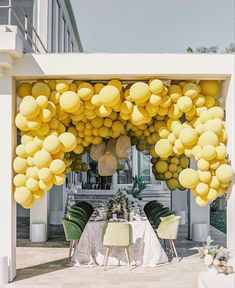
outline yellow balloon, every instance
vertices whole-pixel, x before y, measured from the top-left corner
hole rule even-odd
[[[57,174],[62,174],[65,170],[66,167],[64,161],[63,161],[60,159],[56,159],[52,161],[50,165],[50,171],[54,174],[59,175]]]
[[[112,79],[114,80],[110,80],[108,83],[108,85],[111,85],[115,87],[121,92],[122,88],[122,84],[121,81],[120,81],[116,79]]]
[[[133,84],[130,89],[130,97],[137,103],[143,103],[147,101],[150,97],[151,96],[151,92],[150,88],[146,83],[142,82],[137,82]]]
[[[35,154],[33,159],[35,166],[37,166],[39,168],[49,167],[50,164],[52,160],[51,154],[47,151],[45,150],[41,150],[39,151]]]
[[[207,171],[209,169],[210,165],[210,163],[204,159],[200,159],[197,164],[199,169],[202,171]]]
[[[40,107],[42,109],[46,108],[48,105],[48,98],[46,96],[42,95],[41,95],[37,97],[36,100],[36,101]]]
[[[128,101],[123,101],[121,105],[121,109],[120,107],[122,113],[125,114],[130,114],[133,110],[134,106],[132,102]]]
[[[41,199],[44,195],[44,191],[39,188],[37,191],[33,191],[33,195],[34,199],[39,200],[37,199]]]
[[[18,187],[25,186],[27,179],[27,178],[25,174],[18,174],[14,177],[13,182],[16,187]]]
[[[43,149],[47,151],[51,154],[53,155],[54,154],[58,153],[60,150],[62,145],[61,144],[59,137],[58,137],[54,135],[49,135],[51,136],[48,136],[44,139],[43,144]]]
[[[34,156],[36,152],[40,149],[37,144],[33,141],[34,142],[30,142],[25,145],[25,152],[30,156]]]
[[[179,182],[183,187],[188,188],[194,188],[199,182],[199,180],[198,173],[194,170],[190,168],[185,168],[187,169],[182,170],[179,175]]]
[[[196,85],[198,84],[192,83],[186,83],[183,87],[183,94],[186,96],[190,97],[192,99],[196,97],[197,97],[200,92],[201,88],[200,90],[200,86]]]
[[[46,83],[42,82],[37,82],[33,84],[32,91],[32,96],[36,97],[35,98],[41,95],[43,95],[47,97],[49,97],[50,93],[50,89],[48,85]]]
[[[131,114],[131,119],[132,123],[136,123],[137,125],[141,124],[145,121],[147,117],[147,113],[144,107],[139,107],[141,106],[134,105],[133,110]]]
[[[234,174],[233,170],[231,166],[227,164],[223,164],[219,166],[216,170],[216,177],[217,177],[219,181],[224,182],[230,182],[233,178]]]
[[[28,180],[27,178],[26,185],[26,186],[29,190],[34,191],[38,190],[39,186],[39,184],[37,180],[33,178],[29,178]]]
[[[17,88],[17,96],[21,97],[22,98],[28,95],[31,95],[32,85],[31,83],[26,82],[22,82],[22,84],[21,82]]]
[[[54,180],[53,181],[55,185],[62,185],[65,181],[65,175],[63,174],[59,174],[61,175],[54,175]]]
[[[211,181],[212,177],[212,175],[210,171],[204,171],[198,170],[198,172],[199,180],[205,183],[207,183]]]
[[[94,89],[92,85],[90,83],[84,82],[79,85],[77,93],[81,100],[88,100],[92,98],[90,97],[92,97],[94,93]]]
[[[53,177],[50,181],[46,182],[42,180],[39,180],[39,188],[43,190],[43,191],[47,191],[51,189],[53,186]]]
[[[199,83],[199,84],[201,88],[202,94],[207,95],[216,96],[219,90],[219,85],[217,80],[201,80]]]
[[[185,128],[181,130],[180,135],[180,141],[181,141],[183,145],[187,146],[191,146],[197,143],[198,138],[197,133],[193,128],[188,128],[190,127],[186,128]]]
[[[152,93],[157,94],[161,93],[163,90],[163,88],[164,86],[162,81],[158,79],[151,79],[149,82],[149,86]]]
[[[26,176],[29,178],[32,178],[37,180],[38,178],[39,168],[35,166],[33,167],[31,167],[27,168],[26,172]]]
[[[97,115],[101,117],[105,117],[109,116],[112,112],[112,108],[107,106],[101,105],[101,106],[96,108],[95,110]]]
[[[16,157],[13,162],[13,168],[16,173],[20,174],[24,174],[26,170],[28,167],[27,160],[25,158],[17,157]]]
[[[210,188],[208,193],[207,198],[209,201],[213,201],[216,200],[217,196],[217,191],[215,189],[211,188]]]
[[[206,195],[209,191],[209,185],[205,183],[201,182],[197,184],[196,188],[196,192],[200,195]]]
[[[203,207],[207,205],[208,203],[208,201],[207,196],[203,196],[200,195],[196,196],[195,200],[197,205]]]
[[[173,178],[166,181],[167,187],[170,188],[168,189],[172,191],[178,188],[179,184],[179,181],[177,179]]]
[[[107,85],[102,88],[99,95],[100,95],[100,99],[102,104],[108,107],[110,107],[114,106],[118,104],[120,99],[120,93],[118,89],[114,86],[110,85]]]
[[[157,172],[161,173],[165,173],[168,169],[168,163],[164,161],[159,160],[161,161],[156,162],[155,169],[156,167]]]
[[[182,155],[181,157],[180,155],[179,162],[180,166],[183,168],[187,168],[189,165],[189,158],[185,157],[187,156]]]
[[[214,146],[214,147],[218,146],[219,143],[217,135],[213,132],[209,131],[205,131],[207,132],[202,133],[200,137],[199,136],[198,144],[203,148],[204,146],[209,144],[210,145]]]
[[[65,80],[58,80],[56,84],[56,91],[60,93],[61,94],[62,94],[67,91],[68,91],[69,87],[69,85],[67,81]]]
[[[214,159],[216,156],[216,148],[213,146],[209,144],[205,145],[202,149],[202,156],[204,159],[209,161]]]
[[[171,85],[169,88],[169,89],[168,93],[173,103],[176,103],[179,98],[183,95],[182,92],[182,88],[178,85]]]
[[[172,154],[173,150],[173,146],[172,145],[169,141],[168,139],[161,139],[156,143],[155,147],[155,151],[158,156],[163,157],[168,157]]]
[[[14,193],[14,196],[15,200],[18,204],[22,204],[31,200],[32,200],[32,193],[27,187],[21,186],[23,187],[17,187]]]
[[[59,101],[61,108],[65,111],[69,113],[72,113],[76,111],[80,108],[80,99],[78,94],[72,91],[65,91],[61,96]]]
[[[73,134],[69,132],[64,132],[66,133],[62,133],[59,137],[59,139],[62,145],[61,149],[65,152],[71,152],[74,148],[75,150],[75,148],[77,144],[76,138]]]
[[[34,118],[38,115],[40,111],[40,107],[36,101],[32,96],[28,96],[24,97],[20,105],[19,109],[21,114],[25,117],[31,119],[29,118]]]
[[[21,144],[16,147],[16,152],[17,156],[21,157],[22,158],[27,158],[28,155],[27,154],[25,150],[25,145]]]
[[[15,119],[15,121],[16,127],[22,131],[29,131],[28,122],[26,117],[25,117],[20,113],[18,113]]]
[[[53,176],[51,169],[47,168],[42,168],[41,170],[40,168],[38,175],[39,179],[45,181],[43,182],[47,182],[51,180]],[[54,159],[51,163],[54,161],[55,161]],[[50,165],[51,167],[51,164]]]
[[[192,108],[193,104],[191,98],[190,98],[186,96],[184,96],[180,97],[177,101],[177,105],[178,109],[182,112],[186,112],[190,110]]]

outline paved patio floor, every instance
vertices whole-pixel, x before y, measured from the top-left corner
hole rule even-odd
[[[179,230],[178,239],[175,244],[180,258],[174,258],[172,262],[169,264],[153,268],[133,267],[130,269],[126,266],[109,267],[104,272],[102,267],[87,268],[83,267],[71,267],[67,265],[68,245],[63,241],[53,238],[44,243],[36,244],[30,242],[26,239],[18,239],[18,245],[22,247],[17,247],[17,275],[14,281],[5,287],[28,287],[32,288],[43,287],[54,287],[58,288],[62,287],[77,288],[101,288],[110,287],[115,288],[119,287],[136,288],[192,288],[197,287],[197,279],[199,273],[206,270],[205,266],[198,256],[196,250],[191,250],[191,248],[199,246],[202,244],[191,241],[187,239],[187,225],[182,225]],[[226,235],[211,226],[211,235],[216,244],[225,246]]]

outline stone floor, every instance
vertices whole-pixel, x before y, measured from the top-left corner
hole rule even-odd
[[[87,268],[81,267],[70,267],[67,263],[68,249],[68,245],[65,241],[62,227],[57,225],[50,226],[49,239],[44,243],[31,243],[28,239],[28,226],[27,221],[21,221],[18,226],[17,269],[17,275],[14,281],[5,287],[36,287],[54,287],[58,288],[63,287],[76,288],[74,287],[85,288],[100,288],[108,287],[116,288],[120,287],[137,288],[156,288],[190,288],[197,287],[197,280],[199,272],[204,271],[205,267],[203,263],[196,254],[197,250],[191,248],[200,246],[203,243],[197,243],[187,239],[187,225],[181,225],[179,230],[178,239],[175,243],[180,258],[175,258],[168,264],[154,268],[132,267],[130,270],[127,266],[110,267],[104,272],[102,267]],[[226,240],[225,234],[216,229],[211,226],[211,237],[215,240],[215,244],[221,245],[225,246]]]

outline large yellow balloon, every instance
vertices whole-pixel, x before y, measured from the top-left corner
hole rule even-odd
[[[51,154],[45,150],[40,150],[42,151],[39,151],[35,154],[33,159],[35,166],[37,166],[39,168],[49,167],[50,164],[52,160]]]
[[[188,188],[194,188],[199,182],[199,180],[198,173],[194,170],[190,168],[189,168],[182,170],[179,175],[179,182],[183,187]]]
[[[50,165],[50,168],[51,172],[57,175],[62,174],[65,170],[66,167],[64,161],[63,161],[60,159],[56,159],[52,161]]]
[[[32,91],[32,96],[36,97],[35,98],[41,95],[43,95],[47,97],[49,97],[50,93],[50,89],[48,85],[46,83],[42,82],[37,82],[33,84]]]
[[[67,112],[72,113],[76,111],[80,108],[80,99],[77,93],[70,91],[65,91],[61,96],[59,102],[62,109]]]
[[[58,153],[60,151],[61,147],[61,143],[59,139],[60,138],[54,135],[49,135],[51,136],[46,137],[43,142],[43,146],[44,150],[48,151],[49,153],[53,155],[54,154]]]
[[[158,156],[163,157],[168,157],[172,154],[173,150],[173,146],[172,145],[169,141],[168,139],[161,139],[156,143],[155,147],[155,151]]]
[[[76,138],[73,134],[69,132],[64,132],[66,133],[62,133],[59,137],[59,139],[62,145],[61,149],[65,152],[71,152],[74,148],[75,150],[75,148],[77,144]]]
[[[108,107],[110,107],[114,106],[119,102],[120,98],[120,93],[118,89],[114,86],[110,85],[107,85],[102,88],[99,95],[100,95],[100,99],[102,104]]]
[[[189,128],[188,126],[188,128],[184,128],[180,133],[180,139],[183,145],[187,146],[191,146],[197,143],[198,138],[197,133],[193,128]]]
[[[25,186],[27,179],[27,178],[25,174],[18,174],[14,177],[13,182],[16,187],[18,187]]]
[[[47,182],[51,180],[53,176],[51,169],[47,168],[42,168],[41,170],[40,168],[38,175],[39,179],[45,181],[43,182]],[[54,159],[51,163],[54,161],[55,161]],[[50,165],[51,167],[51,164]]]
[[[16,157],[13,162],[13,168],[16,173],[20,173],[24,174],[26,170],[28,167],[27,160],[23,158],[20,157]]]
[[[26,202],[30,201],[31,200],[33,196],[32,197],[32,193],[27,187],[23,186],[21,187],[17,187],[14,193],[14,197],[17,203],[22,205],[23,204]]]
[[[234,176],[233,170],[231,166],[227,164],[223,164],[217,168],[216,171],[216,177],[217,177],[219,181],[224,182],[230,182],[233,178],[233,174]]]
[[[29,118],[34,118],[38,115],[40,111],[40,107],[36,101],[32,96],[26,96],[21,103],[19,108],[20,112],[24,117]]]
[[[17,88],[17,95],[22,98],[28,95],[31,95],[32,85],[31,83],[26,82],[22,82],[22,84],[21,82]]]
[[[150,88],[146,83],[142,82],[137,82],[133,84],[130,89],[130,96],[137,104],[139,103],[143,103],[147,101],[150,97],[151,96],[151,92]]]
[[[217,80],[203,80],[199,82],[199,84],[201,88],[202,94],[207,95],[216,96],[219,90],[219,85]]]

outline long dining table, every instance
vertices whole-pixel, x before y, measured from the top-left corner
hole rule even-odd
[[[131,265],[146,266],[152,267],[169,262],[167,256],[159,240],[140,205],[135,203],[132,208],[132,221],[126,222],[131,224],[132,228],[132,235],[133,239],[132,244],[129,249]],[[74,266],[90,266],[103,265],[106,249],[102,242],[102,237],[103,225],[107,223],[104,219],[103,221],[104,205],[95,209],[84,230],[74,250],[74,253],[71,260]],[[120,247],[113,247],[109,259],[108,265],[127,265],[124,249]],[[115,219],[115,221],[126,221],[123,219]]]

